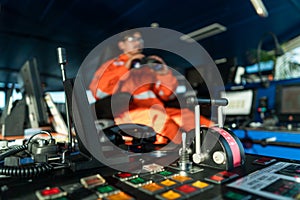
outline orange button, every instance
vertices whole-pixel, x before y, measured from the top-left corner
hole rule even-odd
[[[182,196],[182,195],[172,190],[170,190],[166,192],[161,194],[161,198],[162,197],[166,199],[172,199],[172,200],[181,198]]]

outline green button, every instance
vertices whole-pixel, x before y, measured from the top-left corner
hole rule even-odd
[[[131,180],[130,181],[131,183],[136,184],[141,184],[147,182],[142,178],[139,177]]]
[[[102,194],[105,193],[109,193],[116,190],[117,189],[112,186],[108,185],[104,186],[100,186],[99,188],[98,186],[96,190],[100,193]]]
[[[158,173],[164,176],[169,176],[173,174],[172,172],[168,171],[163,171]]]

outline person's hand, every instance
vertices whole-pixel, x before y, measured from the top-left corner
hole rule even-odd
[[[138,60],[142,60],[145,56],[145,55],[138,53],[139,54],[135,54],[130,57],[129,60],[125,63],[125,67],[129,69],[130,69],[132,65],[132,61],[137,59]]]
[[[152,71],[153,71],[158,74],[160,75],[164,75],[168,73],[168,67],[165,62],[161,57],[154,55],[150,56],[148,56],[148,58],[156,60],[160,63],[161,63],[162,67],[161,69],[157,70],[152,69]]]

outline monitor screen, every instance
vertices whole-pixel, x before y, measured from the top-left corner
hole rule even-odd
[[[272,60],[268,60],[270,61],[260,62],[260,70],[262,73],[263,74],[272,72],[274,68],[274,61]],[[258,66],[257,62],[256,64],[250,65],[245,67],[245,70],[247,74],[254,74],[259,72]]]
[[[4,109],[5,105],[5,92],[4,91],[0,91],[0,108],[1,110]]]
[[[43,94],[41,81],[40,78],[40,74],[38,69],[37,62],[35,58],[26,61],[22,67],[20,71],[21,78],[20,83],[21,86],[24,90],[25,97],[27,106],[28,106],[28,111],[30,126],[32,128],[37,128],[44,125],[48,125],[48,118],[47,109]]]
[[[223,98],[227,98],[228,100],[228,105],[224,107],[224,109],[223,110],[225,115],[230,116],[247,116],[252,114],[253,102],[254,93],[253,90],[249,89],[248,90],[244,90],[226,91],[227,92],[222,91],[221,93],[221,97]]]
[[[283,55],[279,57],[277,57],[276,62],[275,76],[275,80],[281,80],[286,79],[299,78],[300,76],[300,46],[299,46],[287,52]]]
[[[278,85],[276,89],[276,105],[277,115],[280,123],[281,122],[299,122],[300,120],[300,84],[290,84],[286,85]]]

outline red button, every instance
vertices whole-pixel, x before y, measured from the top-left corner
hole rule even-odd
[[[118,177],[123,178],[127,178],[132,176],[132,174],[130,173],[124,173],[126,172],[117,174]]]
[[[196,188],[186,184],[184,185],[183,185],[179,187],[176,188],[176,190],[177,190],[184,193],[192,193],[196,191],[197,189]]]
[[[57,194],[58,194],[62,191],[57,187],[54,188],[46,189],[42,191],[41,192],[42,195],[45,196],[49,196]]]

